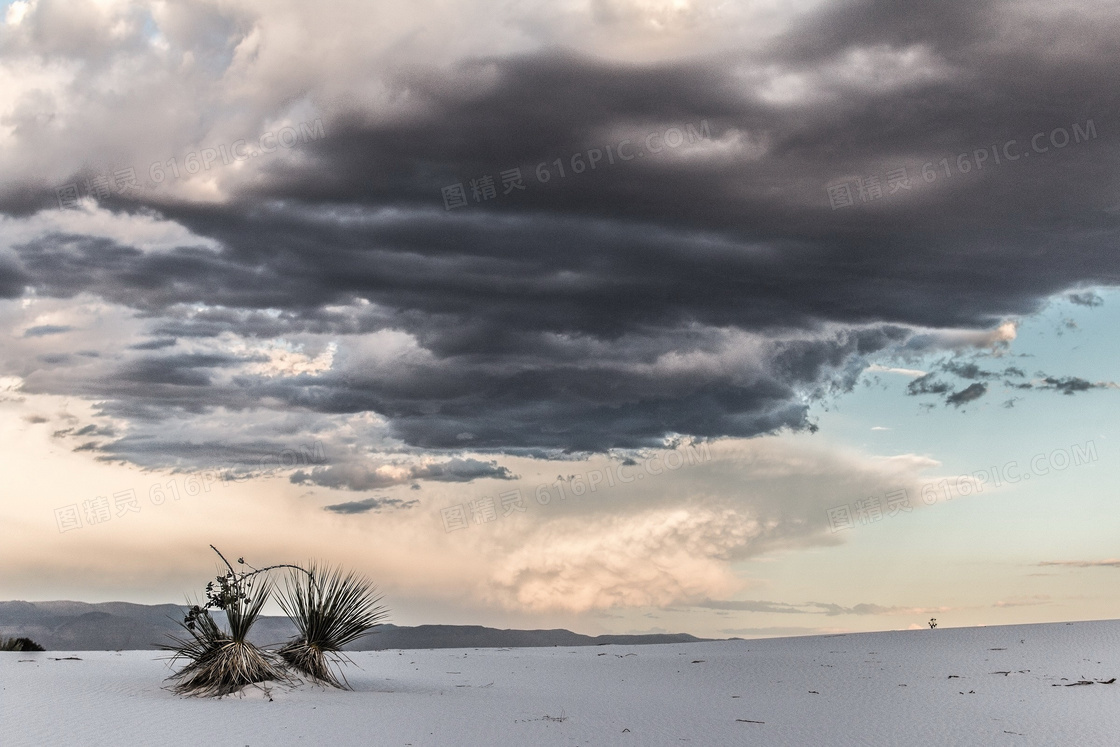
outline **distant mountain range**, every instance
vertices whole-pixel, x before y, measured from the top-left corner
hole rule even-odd
[[[145,605],[117,602],[93,604],[69,601],[35,602],[9,601],[0,603],[0,637],[27,636],[49,650],[75,651],[88,650],[154,650],[168,641],[167,634],[179,634],[181,630],[176,623],[183,615],[186,608],[177,604]],[[586,636],[563,629],[539,630],[508,630],[466,625],[424,625],[412,627],[385,624],[347,648],[354,651],[391,649],[586,646],[613,644],[652,644],[694,642],[705,640],[686,634],[663,634]],[[286,617],[264,616],[255,625],[250,639],[260,645],[280,643],[294,635],[294,627]]]

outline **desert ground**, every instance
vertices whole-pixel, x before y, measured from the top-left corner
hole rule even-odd
[[[298,745],[1020,745],[1115,745],[1120,735],[1120,620],[660,645],[355,652],[346,671],[352,692],[302,685],[267,684],[224,699],[182,698],[164,689],[169,663],[152,651],[7,653],[0,655],[0,721],[5,745]]]

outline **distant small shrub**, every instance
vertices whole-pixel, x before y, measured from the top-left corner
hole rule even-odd
[[[28,652],[45,651],[43,647],[26,637],[8,638],[7,639],[0,637],[0,651]]]

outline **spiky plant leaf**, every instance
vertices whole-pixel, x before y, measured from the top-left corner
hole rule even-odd
[[[345,573],[340,569],[311,562],[305,572],[291,571],[282,590],[277,594],[277,601],[297,627],[298,635],[280,650],[279,654],[289,666],[315,679],[341,688],[347,686],[335,676],[330,665],[338,665],[344,658],[341,653],[345,645],[367,634],[385,618],[387,611],[380,603],[381,597],[371,582],[353,572]]]
[[[180,694],[215,696],[231,694],[250,684],[271,680],[286,680],[283,664],[274,653],[263,650],[247,641],[248,634],[273,590],[273,585],[266,579],[251,577],[238,579],[223,590],[218,606],[226,612],[229,630],[224,630],[207,610],[194,605],[186,619],[178,622],[187,635],[182,637],[170,636],[173,643],[162,647],[172,652],[172,660],[186,659],[187,665],[169,678],[176,682],[175,691]]]
[[[208,611],[204,611],[194,619],[194,625],[190,627],[180,622],[187,635],[183,637],[170,636],[175,643],[162,647],[173,652],[172,660],[186,659],[188,664],[170,678],[176,683],[174,689],[179,694],[202,696],[221,696],[234,693],[251,684],[272,680],[287,680],[283,664],[272,652],[265,651],[243,639],[239,640],[221,628]]]

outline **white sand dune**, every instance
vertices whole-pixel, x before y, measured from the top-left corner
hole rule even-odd
[[[359,652],[347,672],[354,692],[277,686],[219,700],[179,698],[162,688],[168,664],[151,652],[0,653],[0,743],[7,746],[46,745],[500,745],[1120,745],[1120,682],[1104,683],[1120,675],[1120,620],[666,645],[525,649],[459,649]]]

